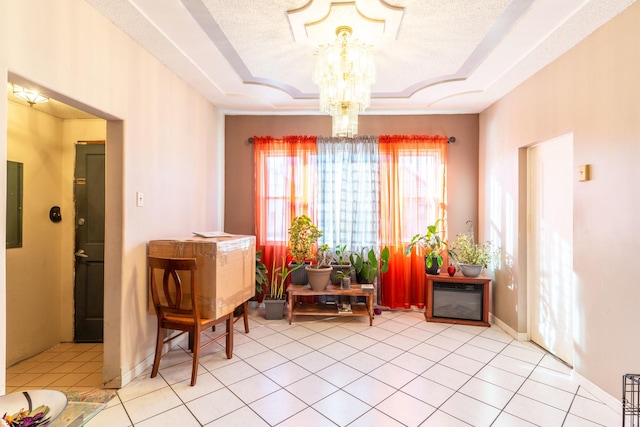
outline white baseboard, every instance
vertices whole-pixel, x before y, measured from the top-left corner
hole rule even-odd
[[[530,341],[529,334],[526,332],[518,332],[513,329],[504,322],[490,313],[489,317],[490,319],[490,323],[494,324],[499,327],[513,338],[518,341]]]
[[[579,374],[574,370],[572,370],[571,375],[579,381],[581,387],[583,387],[590,393],[600,401],[602,402],[622,417],[622,402],[618,399],[603,390],[584,377]]]
[[[139,363],[131,370],[127,372],[124,372],[121,378],[121,386],[118,388],[123,388],[130,382],[137,377],[143,374],[147,370],[153,366],[153,362],[155,357],[155,353],[152,353]],[[185,346],[187,344],[186,340],[187,340],[188,335],[185,334],[185,336],[178,339],[174,340],[169,343],[164,345],[162,354],[165,355],[172,349],[176,346],[184,341]]]
[[[583,387],[596,398],[621,416],[622,412],[622,405],[620,400],[612,396],[584,377],[579,374],[573,369],[571,372],[572,377],[577,379],[581,387]],[[528,333],[519,333],[510,327],[505,323],[491,314],[490,315],[490,319],[491,323],[499,327],[515,339],[519,341],[530,341],[530,337]]]

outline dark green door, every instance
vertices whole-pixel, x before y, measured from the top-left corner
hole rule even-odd
[[[76,148],[76,163],[74,188],[76,209],[75,228],[75,284],[74,288],[75,310],[75,342],[103,342],[104,287],[104,240],[105,218],[105,149],[104,144],[92,144],[77,143]]]

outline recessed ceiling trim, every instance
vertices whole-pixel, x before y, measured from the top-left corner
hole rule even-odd
[[[488,0],[444,2],[440,0],[285,0],[265,1],[243,0],[85,0],[221,110],[291,112],[316,109],[317,89],[311,82],[313,45],[295,42],[287,14],[292,10],[316,7],[326,13],[331,3],[354,2],[363,15],[384,20],[387,27],[392,19],[386,12],[393,7],[402,10],[399,30],[393,33],[392,41],[375,45],[378,80],[373,87],[371,111],[437,112],[448,111],[481,111],[622,11],[637,0]],[[220,36],[218,40],[210,31],[207,35],[197,18],[198,9],[207,20],[214,20]],[[228,45],[224,56],[219,47]],[[229,54],[237,59],[228,61]]]
[[[466,80],[482,63],[499,44],[520,19],[524,16],[534,2],[534,0],[521,0],[512,2],[481,41],[456,73],[445,76],[441,76],[418,82],[408,87],[401,92],[389,93],[373,93],[371,98],[409,98],[420,91],[439,84],[447,83]]]
[[[192,16],[208,37],[212,41],[239,76],[244,84],[251,84],[267,86],[284,91],[295,99],[311,99],[319,97],[317,93],[304,93],[292,86],[281,82],[265,78],[254,77],[248,68],[231,44],[220,27],[211,15],[206,7],[201,0],[181,0],[181,2]]]
[[[389,92],[375,92],[371,94],[372,98],[388,99],[392,98],[403,99],[410,98],[418,92],[436,85],[464,80],[468,78],[473,72],[490,54],[533,4],[534,0],[520,0],[511,3],[456,73],[437,77],[421,81],[407,87],[403,91]],[[244,84],[260,85],[280,90],[286,93],[294,99],[318,99],[318,92],[304,92],[295,87],[282,82],[271,79],[254,76],[249,69],[201,0],[181,0],[182,3],[207,36],[216,46],[238,75]],[[311,12],[317,14],[319,9],[318,2],[310,1],[307,5],[292,12],[302,12],[306,17]],[[331,12],[332,8],[339,5],[356,7],[356,1],[340,3],[332,3],[320,21],[324,21]],[[364,15],[358,10],[363,19],[373,19]],[[292,27],[300,18],[296,18],[291,21]],[[402,15],[402,8],[393,8],[398,12]],[[385,3],[381,2],[382,6],[389,7]]]
[[[287,11],[287,16],[293,36],[293,40],[297,43],[314,47],[330,44],[335,38],[335,31],[337,27],[347,25],[353,29],[353,39],[357,39],[366,44],[375,46],[394,41],[397,37],[404,12],[404,7],[391,6],[381,0],[346,1],[310,0],[307,4],[300,8]]]

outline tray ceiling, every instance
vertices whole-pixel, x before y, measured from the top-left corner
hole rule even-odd
[[[353,37],[374,47],[377,78],[372,88],[371,113],[469,113],[480,112],[629,6],[634,0],[362,0],[349,1],[334,0],[85,0],[214,104],[227,113],[318,113],[317,86],[311,82],[313,54],[317,47],[334,39],[336,26],[347,25],[354,27]]]

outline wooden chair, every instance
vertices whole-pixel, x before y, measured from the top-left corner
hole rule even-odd
[[[164,344],[177,338],[185,333],[189,333],[189,347],[193,354],[193,364],[191,378],[191,386],[196,385],[200,349],[205,347],[214,342],[226,336],[226,358],[232,358],[233,344],[233,327],[234,321],[233,312],[219,319],[205,318],[201,317],[197,301],[198,292],[196,282],[195,273],[197,266],[195,258],[161,258],[148,256],[150,290],[158,321],[156,351],[151,375],[152,379],[157,375]],[[222,321],[226,322],[226,332],[201,345],[200,340],[203,331]],[[187,272],[191,279],[189,285],[183,284],[178,271]],[[163,330],[178,330],[183,332],[165,339]],[[160,275],[162,273],[162,281],[156,280]]]

